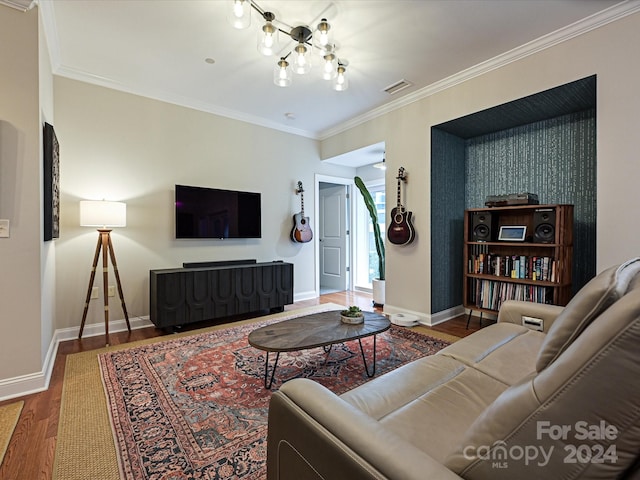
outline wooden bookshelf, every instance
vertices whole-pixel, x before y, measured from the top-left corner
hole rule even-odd
[[[469,310],[496,314],[504,300],[513,299],[560,305],[565,305],[570,300],[572,289],[573,228],[573,205],[527,205],[480,208],[465,210],[464,234],[463,306]],[[523,241],[502,241],[498,239],[500,228],[509,226],[526,227]]]

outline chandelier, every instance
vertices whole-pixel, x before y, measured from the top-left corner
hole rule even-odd
[[[262,17],[263,24],[258,33],[257,46],[258,52],[265,56],[278,55],[279,59],[274,66],[273,79],[276,86],[286,87],[292,84],[292,72],[301,75],[309,72],[312,65],[317,62],[320,64],[321,75],[323,79],[332,81],[333,90],[344,91],[350,86],[346,75],[347,61],[339,58],[336,53],[336,47],[332,37],[331,26],[326,18],[322,18],[313,32],[307,25],[291,27],[277,20],[274,14],[261,8],[254,0],[231,0],[228,17],[234,28],[245,29],[250,26],[252,9]],[[291,48],[286,38],[283,46],[280,41],[280,34],[288,36],[296,44]]]

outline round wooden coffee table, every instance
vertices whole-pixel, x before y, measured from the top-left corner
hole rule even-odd
[[[296,351],[323,347],[327,353],[331,350],[331,345],[357,339],[359,343],[365,370],[368,377],[374,377],[376,365],[376,335],[390,329],[390,322],[385,316],[371,312],[364,312],[364,322],[360,324],[345,324],[340,319],[340,310],[302,316],[259,328],[249,333],[248,340],[250,345],[266,352],[264,385],[267,390],[271,388],[274,378],[280,352]],[[372,369],[369,371],[361,341],[361,339],[373,335],[373,352]],[[269,376],[269,352],[277,352],[274,364]]]

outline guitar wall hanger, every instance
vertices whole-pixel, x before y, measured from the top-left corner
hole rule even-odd
[[[387,234],[390,242],[396,245],[408,245],[415,239],[415,231],[412,222],[412,212],[408,211],[401,202],[401,183],[407,183],[407,174],[403,167],[400,167],[397,178],[397,206],[392,209],[391,214],[391,219]]]
[[[297,188],[295,191],[296,195],[300,194],[301,202],[301,211],[293,215],[293,222],[294,224],[290,236],[292,241],[296,243],[306,243],[312,240],[313,236],[309,220],[309,217],[306,217],[304,211],[304,200],[303,195],[304,191],[303,186],[301,181],[297,181]]]

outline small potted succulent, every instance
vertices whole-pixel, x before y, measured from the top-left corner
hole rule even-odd
[[[359,307],[355,306],[350,306],[349,308],[341,311],[340,313],[341,317],[341,322],[349,324],[356,324],[363,323],[364,319],[364,314]]]

